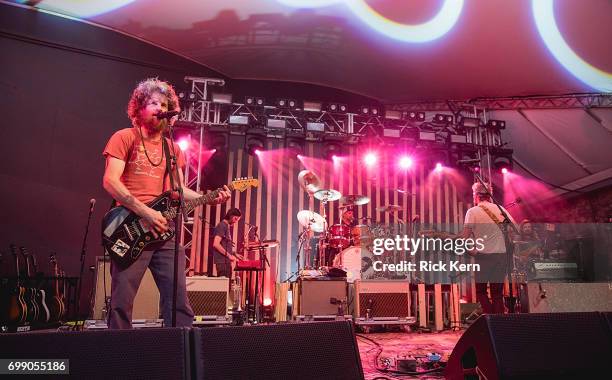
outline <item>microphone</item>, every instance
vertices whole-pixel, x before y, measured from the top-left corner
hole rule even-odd
[[[96,203],[96,199],[95,198],[91,198],[93,199],[90,199],[89,204],[90,202],[90,208],[89,212],[92,213],[93,213],[95,204]]]
[[[170,119],[180,113],[180,111],[168,111],[166,112],[160,112],[155,115],[156,118],[160,120],[163,119]]]
[[[504,206],[506,207],[511,207],[519,204],[522,203],[522,198],[518,197],[512,202],[511,202]]]

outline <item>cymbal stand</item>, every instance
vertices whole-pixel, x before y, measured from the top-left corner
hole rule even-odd
[[[326,211],[326,206],[328,202],[328,198],[324,197],[321,201],[320,208],[320,213],[324,220],[323,231],[319,236],[319,255],[318,259],[319,263],[319,267],[325,266],[325,251],[324,246],[325,246],[324,242],[326,239],[326,235],[328,232],[328,227]]]

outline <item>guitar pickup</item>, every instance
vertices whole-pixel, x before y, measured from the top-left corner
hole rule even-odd
[[[127,224],[124,224],[123,226],[130,240],[133,241],[134,239],[133,235],[132,234],[129,229]]]

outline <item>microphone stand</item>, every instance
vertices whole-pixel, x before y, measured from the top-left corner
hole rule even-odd
[[[503,221],[499,226],[503,234],[506,251],[506,265],[505,269],[508,280],[510,282],[509,313],[515,313],[515,299],[521,299],[513,294],[512,280],[518,278],[518,272],[513,259],[513,251],[509,234],[510,227],[518,235],[518,231],[510,219],[504,208],[501,205],[494,197],[489,188],[489,187],[478,172],[474,171],[474,174],[476,178],[484,187],[491,200],[498,208],[503,217]]]
[[[171,144],[172,150],[168,149],[171,156],[166,158],[171,160],[171,167],[175,168],[169,173],[169,177],[174,175],[176,180],[174,184],[175,189],[171,189],[179,194],[177,208],[179,212],[177,212],[174,221],[175,235],[174,254],[173,277],[172,313],[172,327],[176,327],[176,322],[178,287],[178,257],[180,248],[179,241],[181,232],[181,221],[184,211],[184,196],[182,186],[180,179],[178,165],[173,136],[173,128],[169,119],[168,122],[168,132]]]
[[[95,199],[90,200],[90,208],[88,213],[87,224],[86,222],[85,232],[83,240],[82,245],[80,260],[80,273],[78,283],[77,297],[76,301],[75,310],[75,314],[76,318],[80,318],[79,314],[81,293],[83,278],[84,265],[85,261],[86,251],[86,245],[91,218],[94,210]]]

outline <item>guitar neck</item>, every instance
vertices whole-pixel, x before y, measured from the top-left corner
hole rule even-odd
[[[196,207],[200,205],[209,203],[216,199],[219,194],[223,189],[219,188],[213,191],[193,200],[185,201],[184,205],[184,209],[186,213],[193,211]],[[161,214],[167,219],[174,219],[179,211],[179,208],[173,208]],[[234,185],[229,183],[228,187],[232,192],[234,189]]]

